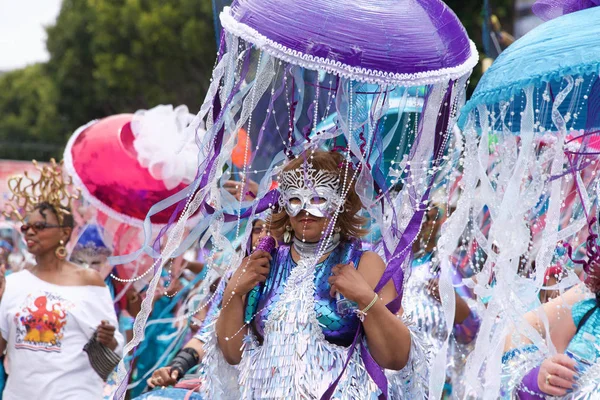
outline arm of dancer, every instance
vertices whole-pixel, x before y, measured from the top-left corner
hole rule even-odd
[[[473,316],[473,313],[468,304],[459,294],[455,292],[456,309],[455,313],[454,324],[462,324],[468,318]],[[434,298],[436,300],[440,303],[439,284],[439,279],[436,278],[429,281],[427,288],[429,292]]]
[[[375,297],[374,289],[381,278],[385,269],[384,261],[375,253],[367,251],[362,257],[356,270],[352,264],[338,265],[332,269],[333,275],[329,281],[332,286],[331,292],[334,297],[336,291],[340,293],[345,297],[357,303],[359,310],[364,310],[370,305],[364,319],[363,324],[370,352],[374,359],[381,367],[392,370],[401,370],[407,363],[409,358],[412,340],[409,330],[399,318],[389,310],[385,305],[396,297],[397,293],[391,280],[378,294],[379,299],[371,305]]]
[[[558,297],[550,301],[539,308],[525,315],[525,319],[543,338],[547,339],[546,330],[543,315],[547,317],[550,339],[555,346],[558,354],[548,357],[537,367],[529,371],[522,380],[519,393],[524,396],[531,393],[561,396],[566,394],[568,390],[572,388],[575,381],[576,372],[574,360],[563,354],[577,331],[571,315],[572,306],[586,297],[586,292],[583,286],[576,286]],[[524,335],[520,335],[520,339],[514,344],[515,331],[507,336],[505,347],[506,352],[523,344],[533,343],[531,339]]]
[[[455,324],[461,324],[465,322],[471,315],[472,317],[472,311],[467,303],[459,294],[455,292],[456,306],[455,318],[454,319]]]
[[[121,333],[118,329],[118,320],[115,311],[112,298],[108,289],[101,275],[96,271],[92,269],[82,269],[77,271],[80,273],[85,284],[93,287],[90,297],[85,306],[89,308],[88,314],[90,319],[90,325],[94,318],[100,318],[101,322],[96,328],[96,332],[98,341],[103,344],[119,356],[122,356],[124,343],[124,339]]]
[[[546,330],[543,315],[547,318],[549,330],[550,338],[559,353],[563,353],[575,334],[576,330],[571,314],[571,310],[572,306],[586,297],[586,291],[584,287],[580,285],[567,290],[563,295],[553,299],[536,310],[528,312],[524,317],[531,327],[533,327],[545,340],[546,336]],[[513,331],[507,337],[505,345],[505,351],[509,350],[522,345],[532,343],[531,338],[521,334],[519,342],[513,343],[515,332]]]
[[[1,319],[5,318],[5,312],[4,307],[1,306],[2,304],[1,300],[4,294],[6,287],[6,281],[5,270],[3,266],[0,269],[0,330],[2,333],[0,336],[0,354],[3,354],[6,348],[6,341],[3,336],[7,333],[7,327],[6,322]]]
[[[200,362],[204,355],[204,349],[202,341],[194,337],[189,341],[168,366],[160,368],[154,371],[152,375],[147,381],[148,386],[151,388],[158,386],[171,386],[176,384],[178,380],[182,378],[188,371]]]
[[[248,327],[244,326],[238,333],[238,331],[244,324],[244,320],[245,296],[234,294],[232,289],[228,288],[225,293],[224,300],[224,304],[228,304],[226,308],[222,309],[216,325],[216,333],[219,347],[221,350],[226,361],[232,365],[237,365],[241,361],[242,351],[242,345],[244,336],[248,333]]]
[[[245,297],[254,287],[267,279],[270,269],[271,255],[259,249],[243,260],[241,265],[232,276],[227,285],[223,298],[223,306],[216,324],[216,333],[219,347],[221,350],[226,361],[232,365],[237,365],[241,361],[242,353],[242,346],[244,337],[248,332],[248,328],[245,324],[244,318],[245,306]]]
[[[2,298],[5,290],[6,284],[6,270],[4,265],[0,265],[0,301]]]
[[[187,261],[185,265],[185,268],[189,270],[195,274],[197,274],[201,273],[204,268],[205,265],[203,263],[196,261]]]

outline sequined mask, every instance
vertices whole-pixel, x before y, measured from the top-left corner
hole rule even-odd
[[[279,202],[290,216],[295,217],[303,210],[316,217],[324,217],[331,214],[340,208],[343,202],[340,192],[340,185],[338,173],[322,170],[316,170],[313,166],[309,165],[306,169],[302,167],[294,170],[283,172],[279,178],[279,190],[281,194]]]
[[[90,246],[84,247],[76,247],[73,252],[70,259],[73,263],[85,268],[89,268],[102,272],[103,269],[107,268],[107,257],[111,254],[109,250],[105,249],[97,249]]]

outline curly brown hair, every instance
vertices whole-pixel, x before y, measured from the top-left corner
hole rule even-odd
[[[340,154],[336,152],[315,151],[308,156],[313,167],[318,170],[324,170],[338,174],[340,182],[350,182],[350,186],[345,200],[343,212],[340,212],[338,216],[336,226],[340,228],[340,235],[343,240],[348,240],[354,238],[361,238],[369,232],[364,227],[367,221],[367,219],[357,214],[363,209],[363,205],[355,190],[354,169],[350,163],[346,168],[346,163],[344,157]],[[288,215],[285,209],[281,209],[270,217],[271,230],[279,233],[283,233],[286,227],[290,224]],[[283,171],[290,171],[302,167],[305,157],[301,156],[292,160],[284,167]]]

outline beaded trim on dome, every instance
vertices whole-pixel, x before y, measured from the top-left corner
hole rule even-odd
[[[225,7],[220,17],[223,28],[230,33],[251,43],[272,56],[287,62],[292,63],[311,70],[322,70],[346,78],[376,84],[399,85],[408,87],[434,84],[462,77],[469,73],[480,60],[474,43],[470,40],[470,56],[466,62],[455,67],[441,69],[410,74],[394,73],[351,66],[337,61],[309,55],[289,48],[271,40],[254,29],[237,21],[230,13],[230,7]]]

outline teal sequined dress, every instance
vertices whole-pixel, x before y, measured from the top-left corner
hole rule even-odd
[[[584,341],[583,336],[586,333],[596,337],[596,343],[600,344],[600,309],[596,308],[595,310],[573,338],[567,347],[567,351],[575,345],[583,341]],[[587,312],[596,306],[596,299],[586,299],[575,304],[572,309],[572,316],[575,326],[579,326],[582,319]],[[600,357],[600,348],[596,345],[596,358]]]
[[[336,304],[336,299],[330,296],[330,286],[327,279],[331,276],[331,269],[338,264],[346,264],[352,262],[357,266],[363,253],[360,249],[360,244],[347,243],[339,246],[322,262],[317,264],[314,279],[315,290],[314,295],[315,312],[319,323],[322,327],[325,338],[331,343],[346,347],[351,344],[359,324],[358,317],[354,314],[344,317],[337,313]],[[266,321],[283,292],[291,271],[298,264],[292,259],[290,246],[281,246],[276,252],[271,265],[279,265],[269,276],[266,282],[253,290],[248,296],[245,321],[253,321],[252,325],[257,336],[262,339]]]

